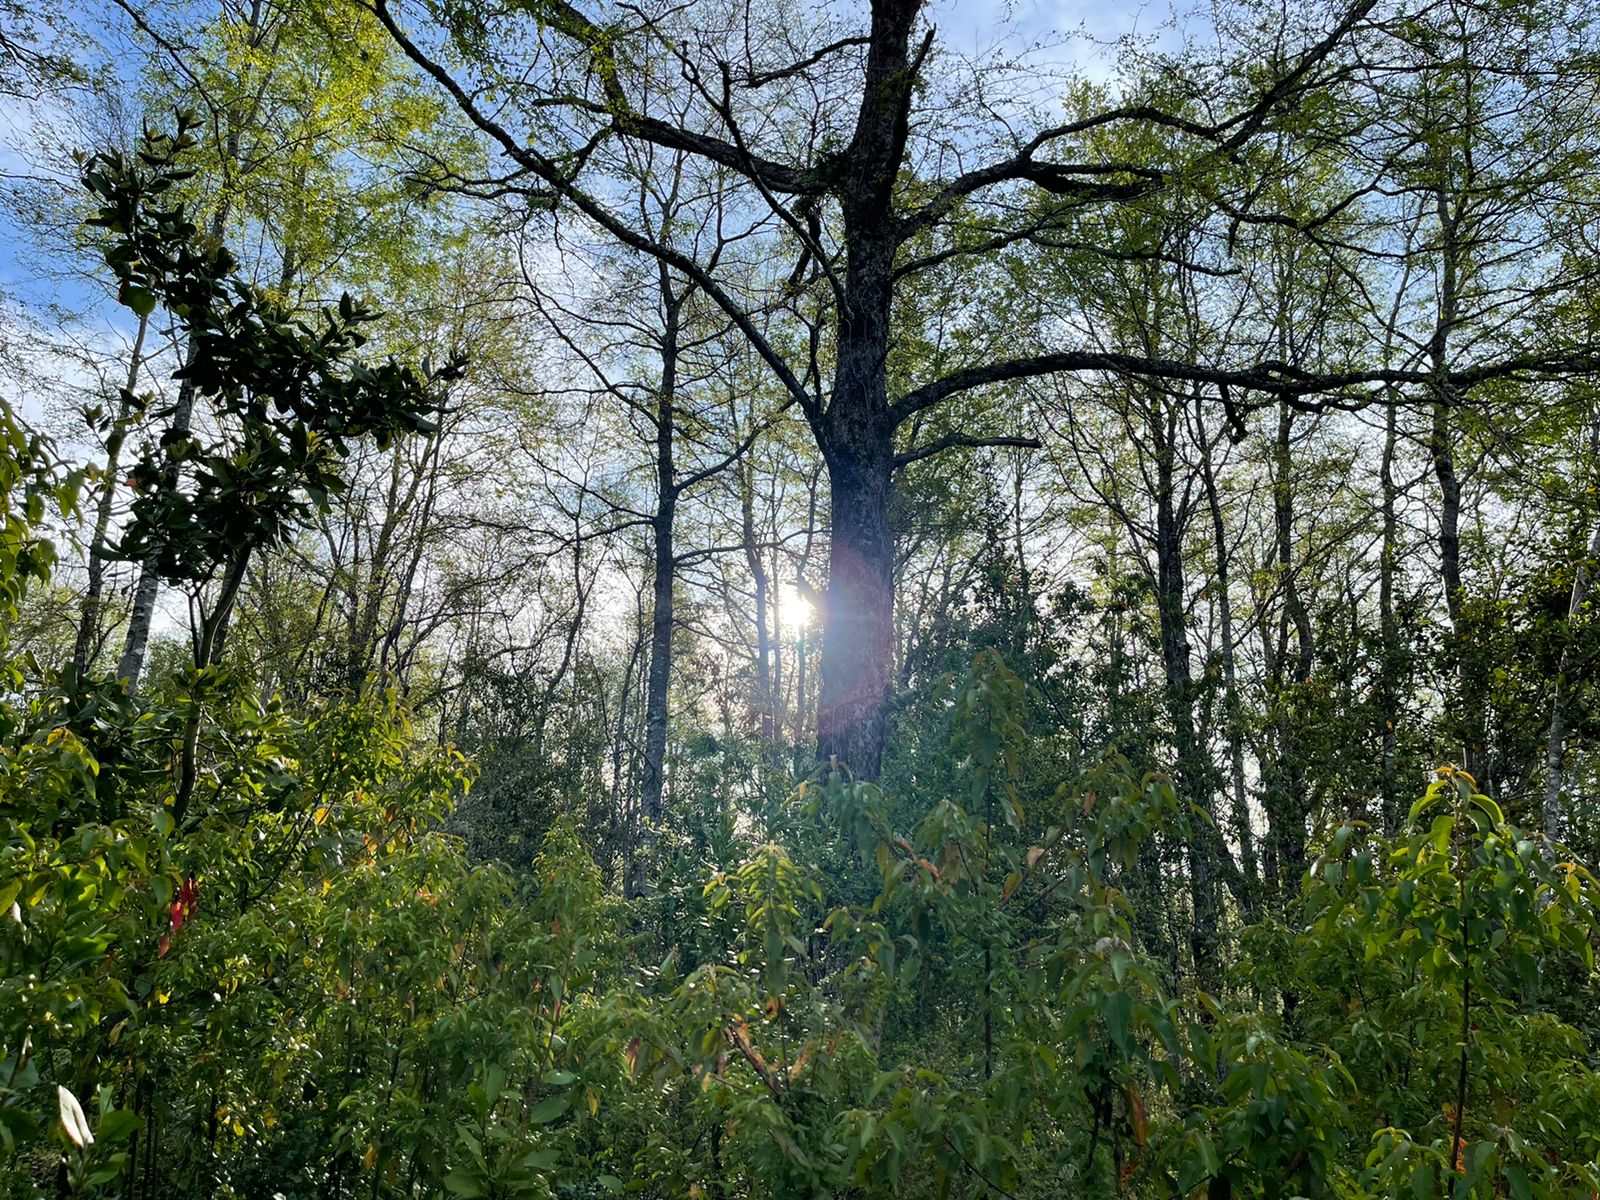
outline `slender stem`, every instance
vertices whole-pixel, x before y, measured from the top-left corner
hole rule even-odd
[[[993,910],[985,913],[984,976],[984,1066],[986,1082],[992,1078],[994,1053],[992,1016],[993,1012],[992,985],[993,931],[989,924],[993,919]],[[988,890],[992,851],[993,821],[993,788],[991,783],[985,786],[985,831],[983,877],[986,895]]]
[[[212,665],[218,646],[218,634],[227,621],[243,580],[249,555],[247,549],[230,565],[214,610],[203,622],[201,634],[195,649],[195,667],[200,670]],[[190,711],[185,723],[178,782],[174,798],[173,817],[176,824],[182,825],[195,786],[197,774],[198,741],[203,717],[202,707],[196,697],[190,696]]]
[[[1461,882],[1462,964],[1461,1044],[1457,1085],[1457,1093],[1450,1152],[1452,1157],[1449,1166],[1454,1167],[1462,1152],[1462,1137],[1469,1073],[1469,1053],[1471,1033],[1470,1016],[1471,997],[1469,920],[1466,876],[1463,870]]]

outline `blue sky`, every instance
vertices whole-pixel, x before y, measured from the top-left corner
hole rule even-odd
[[[90,142],[93,136],[73,132],[81,115],[105,109],[105,94],[130,92],[135,83],[136,67],[123,42],[128,19],[98,0],[68,0],[58,13],[80,35],[72,45],[73,56],[90,71],[96,82],[32,102],[0,95],[0,174],[8,191],[21,180],[52,180],[71,189],[77,168],[64,153],[40,153],[41,141]],[[34,233],[18,226],[8,206],[0,210],[0,289],[10,305],[20,301],[42,311],[53,305],[90,316],[83,336],[94,336],[94,325],[114,337],[116,329],[133,326],[125,311],[101,302],[103,295],[85,281],[72,278],[70,257],[49,258],[42,269]],[[7,329],[14,327],[16,315],[8,309],[3,315]]]
[[[1159,3],[1095,3],[1091,0],[940,0],[929,8],[934,20],[946,34],[978,49],[993,41],[998,30],[1010,29],[1009,41],[1024,44],[1061,35],[1072,37],[1072,50],[1080,68],[1090,74],[1107,69],[1107,57],[1098,51],[1095,43],[1108,43],[1128,34],[1153,34],[1171,16],[1169,6]]]

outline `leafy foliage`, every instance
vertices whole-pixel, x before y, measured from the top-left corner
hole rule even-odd
[[[315,330],[266,293],[237,277],[238,262],[220,242],[203,237],[175,190],[191,173],[180,160],[195,145],[193,116],[180,113],[175,134],[146,131],[136,158],[115,151],[94,156],[84,166],[84,185],[101,206],[86,223],[111,235],[105,258],[119,283],[118,300],[143,318],[162,306],[173,315],[186,346],[186,360],[176,375],[189,395],[206,398],[219,429],[210,445],[181,426],[147,449],[133,471],[137,489],[132,525],[118,552],[131,560],[152,557],[172,582],[204,579],[218,563],[232,563],[255,548],[277,545],[346,486],[338,465],[356,439],[372,437],[381,448],[399,435],[431,432],[440,401],[434,389],[460,374],[460,361],[419,373],[393,359],[375,366],[352,359],[377,313],[345,294]],[[190,487],[173,487],[175,473],[191,466]]]

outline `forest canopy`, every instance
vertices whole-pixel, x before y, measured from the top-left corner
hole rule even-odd
[[[1600,192],[1600,9],[1590,0],[1243,0],[1079,18],[988,1],[90,0],[51,10],[0,0],[0,223],[0,1197],[415,1198],[1498,1198],[1600,1197]]]

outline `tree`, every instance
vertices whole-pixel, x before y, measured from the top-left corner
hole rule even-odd
[[[396,272],[398,228],[419,223],[415,192],[384,168],[398,143],[435,120],[439,106],[415,91],[412,74],[371,19],[353,8],[320,10],[229,0],[159,9],[123,0],[117,4],[135,26],[137,47],[146,57],[145,98],[150,110],[190,109],[204,113],[189,162],[194,174],[182,185],[213,238],[254,247],[255,255],[242,271],[290,308],[319,305]],[[142,669],[160,585],[159,569],[141,564],[118,671],[136,687]],[[175,437],[186,434],[196,419],[191,391],[182,387],[164,415]],[[115,500],[116,469],[109,459],[104,506]],[[417,253],[410,273],[422,273],[436,256]],[[450,146],[436,137],[436,151],[450,157]],[[99,540],[91,556],[104,554]]]
[[[178,161],[194,145],[192,116],[180,114],[175,134],[145,133],[137,160],[111,150],[85,163],[84,184],[100,205],[90,224],[111,234],[106,261],[119,282],[119,299],[142,318],[163,307],[180,326],[188,351],[179,375],[183,390],[208,403],[217,430],[208,439],[178,428],[144,449],[133,471],[138,489],[132,524],[115,550],[125,560],[151,563],[171,583],[188,585],[199,616],[194,633],[193,666],[201,672],[219,662],[223,638],[252,554],[282,543],[331,495],[347,486],[339,465],[354,440],[370,436],[382,444],[404,433],[432,431],[430,418],[443,402],[435,390],[460,374],[459,360],[418,373],[394,360],[372,367],[354,358],[376,313],[345,295],[314,329],[236,274],[237,263],[222,244],[202,237],[182,202],[163,208],[188,173]],[[186,725],[173,813],[180,824],[195,786],[201,713],[196,703]]]
[[[891,497],[898,468],[952,446],[997,440],[969,431],[903,447],[896,437],[916,415],[982,386],[1048,373],[1101,370],[1179,379],[1295,400],[1397,380],[1421,381],[1439,372],[1388,370],[1362,362],[1212,364],[1051,348],[1024,355],[990,352],[956,366],[907,362],[894,349],[896,296],[916,274],[956,259],[981,266],[1011,247],[1069,232],[1078,213],[1151,195],[1181,179],[1207,178],[1215,210],[1237,221],[1273,221],[1225,170],[1269,130],[1300,131],[1312,97],[1328,93],[1345,74],[1345,57],[1377,36],[1368,21],[1376,0],[1358,0],[1289,52],[1288,20],[1238,53],[1256,56],[1254,69],[1231,71],[1221,89],[1195,64],[1172,63],[1156,86],[1117,104],[1016,133],[977,108],[978,136],[951,134],[948,120],[924,130],[921,113],[956,101],[934,75],[936,31],[923,23],[920,0],[878,0],[864,26],[794,32],[795,14],[776,8],[710,23],[700,10],[625,8],[597,17],[561,0],[543,0],[529,17],[537,26],[510,40],[450,4],[429,9],[485,82],[504,89],[510,104],[492,112],[385,0],[372,8],[412,60],[437,82],[513,167],[485,191],[514,190],[571,208],[628,246],[660,258],[724,308],[805,414],[828,468],[833,509],[818,750],[870,778],[879,768],[893,654]],[[755,316],[772,300],[748,295],[715,267],[640,229],[617,210],[595,170],[595,148],[615,138],[681,150],[736,174],[747,192],[751,235],[781,231],[799,258],[783,288],[807,283],[815,290],[809,336],[794,351],[765,332]],[[1116,126],[1148,129],[1166,138],[1163,155],[1109,156],[1088,135]],[[1565,348],[1451,370],[1453,384],[1571,359]],[[1146,257],[1142,247],[1090,245],[1092,251]],[[524,63],[509,48],[525,38],[531,57]]]

